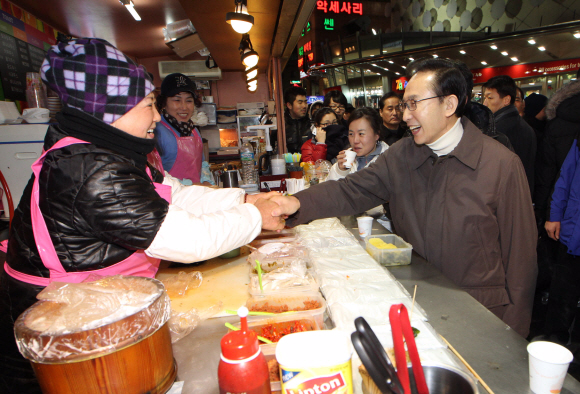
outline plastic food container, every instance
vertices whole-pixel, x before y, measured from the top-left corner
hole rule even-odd
[[[256,311],[256,310],[272,312],[276,313],[275,310],[281,307],[285,310],[287,305],[287,312],[280,312],[280,316],[288,316],[292,319],[313,318],[320,328],[324,327],[324,313],[326,309],[326,302],[319,292],[289,292],[276,295],[260,296],[251,296],[246,303],[247,308],[251,311]],[[320,307],[313,309],[296,311],[296,309],[303,309],[306,303],[314,301],[318,302]]]
[[[307,271],[303,277],[286,275],[275,271],[272,273],[263,274],[262,278],[263,286],[263,292],[259,286],[259,279],[257,274],[250,274],[250,281],[248,290],[251,296],[255,296],[257,297],[271,295],[278,296],[282,293],[290,291],[293,292],[301,292],[316,293],[319,289],[318,283],[312,273]]]
[[[377,262],[384,266],[391,266],[408,265],[411,263],[412,245],[403,240],[402,238],[394,234],[384,234],[382,235],[371,235],[365,239],[366,250]],[[398,247],[395,249],[380,249],[370,244],[370,240],[379,238],[388,244],[390,243]]]
[[[311,315],[300,315],[293,313],[276,315],[269,317],[260,316],[257,320],[248,321],[248,328],[254,331],[259,336],[264,336],[264,328],[269,325],[274,326],[279,331],[281,330],[290,331],[295,324],[297,322],[308,331],[317,331],[323,328]],[[267,344],[260,342],[260,347],[265,354],[274,354],[278,342],[271,344]],[[240,323],[234,324],[234,326],[238,328],[240,327]],[[265,337],[269,339],[267,334]]]

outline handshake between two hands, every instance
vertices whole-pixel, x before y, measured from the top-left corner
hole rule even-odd
[[[256,206],[260,212],[262,219],[262,228],[266,230],[280,230],[284,228],[286,218],[296,212],[300,207],[300,203],[297,198],[290,196],[284,196],[278,192],[270,192],[252,195],[248,195],[246,199],[246,203],[250,203]]]

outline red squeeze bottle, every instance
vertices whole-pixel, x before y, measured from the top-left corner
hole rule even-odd
[[[220,394],[236,394],[240,393],[253,394],[271,394],[269,372],[266,360],[259,346],[257,335],[254,331],[248,329],[247,321],[248,309],[242,306],[238,311],[241,321],[241,329],[238,331],[233,331],[225,335],[221,341],[221,347],[220,362],[218,368],[218,381],[220,390]]]

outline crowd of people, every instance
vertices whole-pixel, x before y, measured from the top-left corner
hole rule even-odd
[[[286,92],[287,123],[286,130],[288,148],[326,152],[325,145],[343,146],[336,156],[328,154],[326,159],[334,162],[329,179],[341,181],[323,183],[291,197],[273,197],[280,207],[275,213],[288,216],[287,225],[297,225],[317,218],[361,213],[381,203],[389,203],[395,231],[414,245],[414,249],[524,337],[549,339],[567,346],[575,353],[580,349],[580,313],[580,222],[577,215],[580,205],[579,169],[580,80],[571,81],[549,98],[536,92],[526,96],[511,77],[504,75],[491,78],[483,86],[483,104],[472,101],[473,77],[466,65],[446,58],[414,61],[408,67],[410,79],[403,96],[391,91],[379,100],[379,109],[357,108],[346,119],[345,111],[349,104],[341,91],[332,90],[308,112],[305,89],[293,87]],[[345,168],[345,151],[350,147],[358,153],[353,167]],[[299,102],[305,107],[302,112],[294,111]],[[324,158],[324,154],[306,156],[312,159]],[[533,308],[534,324],[530,332]]]

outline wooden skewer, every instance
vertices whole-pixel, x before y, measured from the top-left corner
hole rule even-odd
[[[417,285],[415,285],[414,290],[414,294],[413,294],[411,310],[409,318],[410,321],[412,318],[413,312],[415,301],[416,293],[417,289]]]
[[[494,394],[494,393],[491,389],[483,380],[477,373],[467,362],[451,344],[441,335],[440,336],[447,345],[452,352],[459,358],[468,369],[476,378],[489,394]]]

